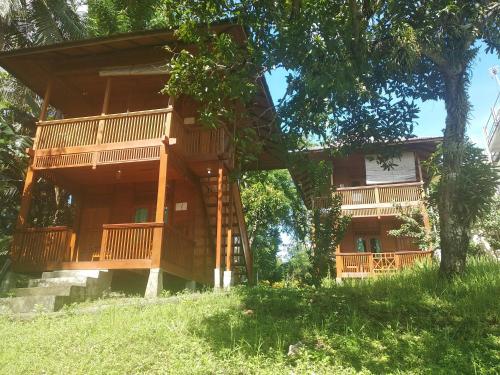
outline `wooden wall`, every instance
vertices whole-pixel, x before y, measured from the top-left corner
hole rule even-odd
[[[149,183],[124,183],[88,186],[83,194],[80,221],[80,228],[77,242],[78,260],[85,261],[92,259],[92,254],[99,250],[101,241],[103,224],[133,223],[137,209],[145,208],[149,211],[147,221],[154,222],[156,202],[156,182]],[[204,212],[204,204],[195,187],[185,180],[169,180],[167,196],[167,224],[183,235],[195,242],[193,265],[193,280],[209,282],[214,265],[213,249],[210,248],[209,232],[208,225]]]
[[[362,235],[371,236],[369,235],[379,236],[382,248],[382,252],[405,251],[416,251],[418,248],[411,239],[401,238],[397,238],[388,234],[388,231],[399,228],[401,224],[395,217],[383,217],[379,219],[375,217],[371,218],[353,218],[347,231],[340,245],[340,251],[348,253],[353,252],[357,252],[355,240],[358,235]]]

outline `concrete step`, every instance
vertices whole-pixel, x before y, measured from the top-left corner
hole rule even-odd
[[[66,270],[62,271],[44,272],[42,278],[30,280],[27,288],[14,288],[9,293],[15,297],[0,299],[0,313],[10,311],[16,313],[27,313],[35,311],[56,311],[62,308],[66,304],[97,298],[110,286],[111,282],[112,273],[105,270]]]
[[[43,272],[42,279],[56,278],[63,277],[89,277],[98,278],[104,272],[109,272],[105,270],[58,270],[60,271]]]
[[[57,285],[55,286],[43,286],[27,288],[17,288],[12,291],[15,297],[38,296],[45,296],[49,295],[58,296],[67,296],[74,297],[78,299],[85,299],[86,293],[86,286],[68,285]]]
[[[28,287],[44,287],[62,285],[70,285],[87,286],[87,280],[91,278],[88,277],[78,276],[69,276],[65,277],[56,277],[41,279],[31,279],[28,284]],[[98,280],[93,278],[91,279]]]
[[[64,305],[75,302],[72,297],[68,296],[44,295],[38,295],[40,296],[35,296],[13,297],[4,299],[2,303],[11,313],[22,313],[39,312],[43,311],[46,312],[59,311]]]

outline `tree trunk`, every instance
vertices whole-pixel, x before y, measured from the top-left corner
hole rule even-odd
[[[443,168],[441,178],[438,203],[439,213],[441,256],[440,273],[447,277],[460,273],[464,270],[470,234],[470,224],[464,221],[460,216],[460,205],[464,203],[458,195],[458,188],[457,184],[461,169],[465,143],[465,131],[469,109],[468,95],[466,91],[467,81],[466,72],[454,73],[445,72],[443,75],[445,87],[444,98],[447,112],[443,146]]]

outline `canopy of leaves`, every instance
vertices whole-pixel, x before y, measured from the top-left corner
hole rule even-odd
[[[282,244],[281,235],[286,233],[292,241],[304,240],[308,232],[306,213],[305,209],[288,172],[284,169],[268,172],[249,172],[243,175],[241,183],[241,193],[249,237],[254,256],[255,266],[259,273],[259,279],[279,280],[277,254]]]
[[[498,169],[489,163],[482,149],[467,141],[464,155],[462,163],[462,171],[457,180],[456,193],[456,202],[460,220],[469,225],[476,223],[479,219],[489,213],[493,202],[500,178]],[[442,179],[443,160],[442,153],[442,148],[441,146],[425,164],[431,179],[429,199],[429,204],[436,208]]]

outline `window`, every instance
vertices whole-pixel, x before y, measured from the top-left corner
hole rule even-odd
[[[371,237],[370,240],[370,251],[373,253],[380,253],[381,251],[381,247],[380,240],[377,238]]]
[[[137,208],[135,212],[134,221],[136,223],[141,223],[148,222],[148,209],[144,207],[140,207],[142,208]]]
[[[357,252],[365,252],[366,250],[366,243],[364,238],[360,237],[359,236],[356,240],[356,248]]]
[[[393,167],[389,169],[385,169],[382,165],[378,163],[375,155],[368,155],[365,157],[366,179],[366,185],[377,184],[407,182],[416,181],[416,175],[415,156],[413,152],[403,152],[400,157],[396,157],[388,161],[394,163]]]

